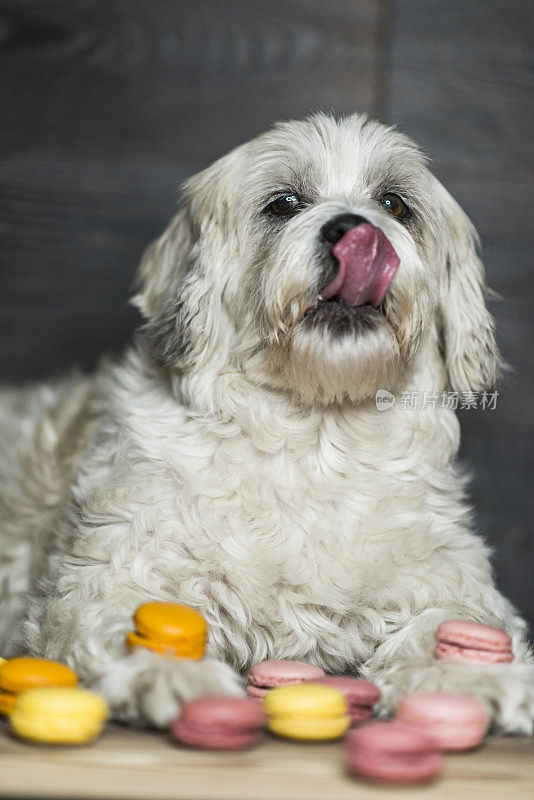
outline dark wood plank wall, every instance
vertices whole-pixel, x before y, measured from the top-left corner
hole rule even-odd
[[[534,236],[530,221],[534,170],[531,142],[533,70],[531,56],[534,6],[530,0],[448,0],[218,0],[4,0],[0,5],[0,354],[2,379],[26,380],[62,371],[77,363],[89,369],[104,349],[121,348],[137,321],[127,302],[132,275],[142,250],[171,218],[180,180],[278,119],[298,117],[317,107],[342,113],[360,110],[396,123],[421,143],[434,160],[434,170],[466,208],[481,232],[490,283],[505,298],[495,306],[502,349],[515,370],[504,383],[496,412],[463,412],[464,456],[475,472],[473,495],[480,526],[496,549],[495,562],[500,584],[534,623],[532,452],[534,417],[532,253]]]

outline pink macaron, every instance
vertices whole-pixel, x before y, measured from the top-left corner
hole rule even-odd
[[[441,772],[444,760],[441,751],[433,738],[417,730],[393,721],[394,722],[369,722],[356,727],[349,734],[347,738],[346,760],[349,771],[360,777],[395,784],[409,784],[420,783],[432,780]]]
[[[441,748],[448,750],[464,750],[473,748],[479,745],[487,732],[490,718],[487,710],[482,702],[473,697],[451,693],[432,692],[434,693],[416,693],[406,696],[399,705],[396,712],[397,721],[411,726],[433,737]]]
[[[294,685],[316,680],[325,676],[324,671],[320,668],[305,662],[286,660],[272,660],[259,663],[252,668],[248,677],[249,682],[246,691],[250,698],[263,699],[270,689],[281,686]]]
[[[242,698],[207,696],[184,704],[179,717],[171,723],[170,729],[173,736],[180,743],[196,748],[220,750],[238,750],[250,747],[256,743],[260,735],[265,719],[261,706],[253,700]]]
[[[448,620],[440,624],[436,633],[437,644],[434,651],[437,658],[453,660],[458,662],[485,665],[510,662],[514,660],[511,638],[504,630],[469,620]]]
[[[329,676],[312,681],[312,682],[330,686],[336,689],[344,695],[348,702],[348,712],[353,724],[367,720],[371,717],[374,705],[380,700],[381,694],[380,689],[374,683],[360,679],[343,676]]]

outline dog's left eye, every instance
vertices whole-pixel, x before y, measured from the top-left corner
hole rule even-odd
[[[405,218],[409,213],[409,209],[401,198],[397,195],[393,193],[387,193],[382,196],[380,201],[385,208],[395,217],[399,219]]]
[[[288,194],[280,197],[271,202],[267,207],[267,210],[278,216],[284,216],[290,214],[297,209],[301,201],[297,194]]]

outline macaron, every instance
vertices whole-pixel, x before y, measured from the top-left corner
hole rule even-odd
[[[15,704],[16,695],[9,693],[0,691],[0,715],[9,715],[13,709]]]
[[[268,719],[268,727],[270,731],[282,737],[300,740],[328,740],[340,738],[350,726],[351,720],[348,714],[348,704],[344,695],[332,687],[309,683],[286,686],[271,689],[263,701],[263,707]]]
[[[347,736],[346,761],[349,771],[355,775],[371,780],[395,784],[414,784],[432,780],[441,772],[444,761],[443,756],[435,740],[426,734],[397,722],[369,722],[355,728]]]
[[[240,750],[253,746],[259,738],[265,721],[265,716],[259,704],[251,699],[242,698],[206,696],[189,702],[184,705],[178,718],[171,724],[170,729],[173,736],[179,743],[197,748],[219,750]]]
[[[101,731],[107,715],[107,706],[104,700],[95,693],[76,687],[63,687],[59,688],[39,688],[26,690],[19,695],[9,718],[12,731],[18,737],[38,742],[58,744],[81,744],[91,741],[97,737]]]
[[[457,619],[459,620],[448,620],[440,624],[436,633],[437,644],[434,651],[437,658],[453,660],[457,662],[484,665],[510,662],[514,660],[511,638],[504,630],[469,620]]]
[[[162,655],[193,659],[200,659],[204,654],[207,635],[207,626],[203,617],[193,608],[178,604],[166,602],[149,602],[140,606],[135,613],[134,620],[136,631],[127,633],[126,643],[129,648],[144,647],[157,652]]]
[[[380,700],[381,694],[380,689],[374,683],[360,679],[343,676],[328,676],[313,681],[320,685],[330,686],[338,690],[346,697],[348,704],[348,712],[353,724],[364,721],[371,717],[374,705]]]
[[[0,665],[0,714],[10,714],[15,706],[15,702],[19,693],[27,689],[39,687],[71,687],[77,685],[77,677],[73,670],[64,664],[49,660],[30,657],[17,657],[3,661]]]
[[[286,660],[269,660],[257,664],[252,668],[248,677],[249,682],[246,691],[249,696],[258,699],[263,699],[272,688],[300,684],[325,677],[325,673],[321,668],[305,662]]]
[[[455,751],[470,749],[479,745],[487,732],[490,719],[488,712],[482,702],[475,698],[459,694],[434,692],[432,693],[416,693],[406,696],[400,703],[396,712],[397,721],[411,726],[431,736],[442,749]]]

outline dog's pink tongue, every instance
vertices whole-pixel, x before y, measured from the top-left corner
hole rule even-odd
[[[381,303],[386,291],[400,264],[400,259],[386,236],[379,228],[367,223],[363,223],[351,229],[338,241],[333,249],[333,253],[339,263],[339,271],[334,279],[321,293],[323,299],[337,298],[352,306],[362,305],[368,303],[377,306]]]

